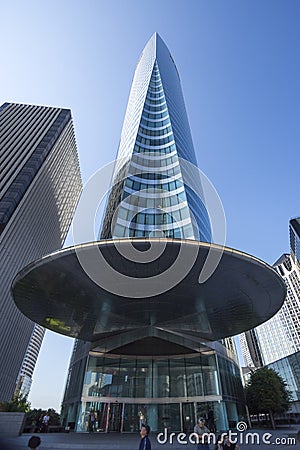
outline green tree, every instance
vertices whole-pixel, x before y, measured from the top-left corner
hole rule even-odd
[[[19,393],[20,394],[14,395],[13,399],[9,402],[1,402],[0,405],[0,411],[5,412],[23,412],[27,413],[30,409],[30,404],[27,399],[27,396],[23,396]]]
[[[60,415],[53,409],[43,410],[45,409],[37,409],[35,408],[26,413],[26,422],[25,426],[28,427],[34,427],[38,428],[42,419],[43,416],[47,413],[49,414],[50,418],[50,425],[60,426],[61,424],[60,419]]]
[[[285,381],[272,369],[264,367],[252,373],[246,389],[246,400],[250,413],[255,414],[264,413],[269,414],[272,428],[275,429],[275,425],[274,414],[278,413],[282,413],[288,410],[291,396],[290,392],[287,389]]]
[[[38,431],[39,426],[39,422],[43,415],[44,415],[44,411],[42,409],[38,409],[34,408],[29,410],[31,411],[27,412],[26,417],[25,427],[32,427],[34,432]]]

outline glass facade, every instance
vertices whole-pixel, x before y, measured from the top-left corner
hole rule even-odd
[[[297,218],[290,220],[289,226],[290,238],[290,245],[291,255],[293,259],[296,263],[300,264],[300,218]]]
[[[267,366],[276,371],[282,378],[286,383],[287,388],[291,394],[291,404],[288,412],[291,418],[294,416],[296,423],[299,423],[300,411],[300,353],[299,351],[295,353],[272,363]]]
[[[291,255],[285,254],[273,265],[281,276],[286,284],[287,290],[287,294],[282,308],[269,320],[256,328],[256,333],[258,340],[259,346],[264,364],[269,364],[296,352],[300,351],[300,324],[299,320],[300,314],[300,269],[298,264]]]
[[[127,114],[130,116],[130,105],[135,105],[134,114],[135,119],[127,123],[126,116],[121,139],[112,187],[107,206],[102,229],[100,233],[101,238],[144,237],[160,237],[194,239],[211,243],[211,228],[208,214],[202,200],[196,194],[185,179],[182,169],[181,158],[197,165],[188,123],[177,69],[164,43],[157,35],[154,43],[148,43],[139,62],[136,73],[142,74],[147,80],[143,90],[140,86],[140,78],[134,78]],[[129,142],[127,134],[132,133],[133,122],[136,133]],[[156,59],[149,56],[156,45]],[[174,84],[171,89],[170,79]],[[201,185],[200,178],[196,182]]]
[[[279,360],[284,360],[287,356],[299,352],[300,348],[300,263],[300,218],[296,218],[289,221],[290,254],[284,254],[272,265],[284,281],[286,285],[287,291],[285,300],[280,310],[270,319],[261,325],[252,330],[248,331],[240,336],[241,345],[245,366],[254,366],[259,367],[263,365],[267,365]]]
[[[300,352],[298,352],[293,354],[272,363],[267,366],[274,370],[285,380],[287,384],[287,388],[291,393],[292,401],[300,401]]]
[[[195,357],[182,357],[175,359],[153,359],[149,360],[143,359],[126,358],[122,357],[116,358],[99,357],[91,353],[89,357],[83,389],[83,396],[104,397],[151,398],[190,397],[208,395],[220,395],[217,379],[216,364],[215,355],[202,355],[200,354]]]
[[[243,397],[243,393],[238,366],[231,360],[212,351],[206,353],[169,358],[127,358],[123,356],[115,357],[104,355],[99,356],[96,352],[90,352],[87,362],[83,381],[82,396],[79,408],[76,415],[69,415],[68,422],[73,419],[76,431],[89,431],[88,417],[92,410],[96,412],[97,422],[95,431],[108,431],[131,432],[138,431],[141,422],[149,423],[153,431],[163,431],[165,427],[173,431],[187,430],[191,432],[199,416],[208,417],[213,415],[216,429],[221,430],[234,425],[244,413],[242,405],[238,405]]]
[[[17,385],[15,393],[17,394],[21,393],[23,396],[27,395],[28,397],[31,388],[32,378],[34,371],[36,363],[43,340],[45,333],[45,328],[37,324],[35,324],[25,356],[22,364],[18,378]]]
[[[148,423],[153,431],[163,431],[164,426],[173,431],[192,431],[198,417],[213,418],[215,429],[222,430],[235,425],[239,418],[244,415],[242,385],[234,354],[220,343],[213,349],[203,343],[197,333],[184,334],[181,316],[176,321],[176,330],[169,333],[162,329],[156,330],[156,323],[147,328],[145,323],[140,337],[138,327],[127,334],[111,327],[117,316],[116,312],[111,319],[109,336],[105,336],[105,352],[100,342],[90,345],[89,352],[83,347],[87,344],[77,341],[70,366],[62,413],[64,425],[73,427],[77,431],[100,431],[137,432],[142,422]],[[197,164],[189,126],[178,72],[170,52],[156,33],[146,45],[136,69],[127,106],[112,183],[99,235],[101,239],[124,238],[163,237],[211,242],[211,224],[204,204],[191,185],[196,183],[198,194],[202,190],[200,176],[191,183],[190,174],[184,169],[185,163]],[[96,413],[96,426],[91,429],[89,418],[91,411]],[[130,324],[129,310],[122,302],[121,311]],[[194,307],[201,309],[200,302]],[[102,321],[106,321],[104,311]],[[174,307],[177,314],[175,297]]]

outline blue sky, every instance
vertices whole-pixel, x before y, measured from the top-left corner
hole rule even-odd
[[[113,159],[116,154],[127,101],[134,70],[143,47],[154,31],[158,32],[168,45],[179,70],[199,166],[216,187],[224,206],[227,223],[227,245],[252,254],[271,264],[283,253],[289,251],[288,232],[288,220],[300,214],[298,186],[300,128],[299,124],[300,112],[300,3],[296,0],[209,0],[95,1],[0,1],[2,39],[1,43],[0,104],[6,101],[69,107],[73,115],[83,181],[87,181],[94,171]],[[47,332],[38,362],[30,399],[34,407],[52,407],[59,409],[73,340]]]

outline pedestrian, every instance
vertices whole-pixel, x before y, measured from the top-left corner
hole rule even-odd
[[[28,448],[29,446],[30,450],[34,450],[35,449],[40,445],[41,441],[40,437],[38,436],[33,436],[29,439],[28,444]]]
[[[199,418],[198,423],[194,428],[194,432],[198,435],[199,442],[198,443],[197,450],[209,450],[208,439],[208,435],[210,434],[210,430],[205,426],[205,419],[203,418]]]
[[[150,428],[148,425],[142,424],[141,427],[140,433],[141,439],[139,447],[139,450],[151,450],[151,444],[150,440],[148,436],[150,432]]]
[[[217,441],[214,446],[214,450],[223,450],[223,444],[224,440],[223,442],[222,437],[223,436],[219,435],[218,434]]]
[[[42,421],[42,429],[44,433],[48,432],[48,429],[50,418],[49,412],[48,412],[43,416]]]
[[[208,412],[207,419],[207,425],[211,433],[216,433],[216,428],[215,423],[214,412],[213,410],[209,410]]]
[[[89,418],[88,422],[89,426],[89,432],[93,432],[95,431],[96,415],[93,409],[92,409],[89,414]]]
[[[240,450],[240,448],[237,443],[232,443],[230,440],[229,435],[226,435],[224,439],[223,448],[223,449],[228,450]]]

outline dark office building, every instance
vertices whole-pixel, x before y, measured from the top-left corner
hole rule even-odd
[[[62,246],[66,236],[82,187],[73,124],[70,110],[41,106],[5,103],[0,107],[0,283],[1,287],[0,298],[0,340],[1,344],[0,361],[0,401],[10,401],[15,391],[17,379],[35,324],[23,315],[16,307],[10,291],[12,280],[19,270],[32,261]]]
[[[290,245],[291,255],[295,262],[298,262],[298,266],[300,263],[300,218],[290,219],[289,225],[290,241]]]

